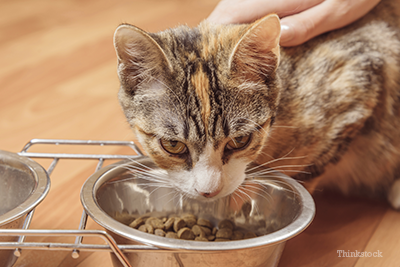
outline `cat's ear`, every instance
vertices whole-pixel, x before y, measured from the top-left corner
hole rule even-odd
[[[275,14],[271,14],[251,24],[244,34],[236,44],[229,59],[229,66],[230,70],[240,75],[244,76],[245,79],[251,79],[255,77],[260,77],[260,74],[265,77],[269,76],[273,72],[275,71],[279,64],[280,54],[279,40],[280,38],[281,29],[279,17]]]
[[[119,67],[118,69],[121,81],[125,86],[125,90],[133,90],[136,85],[144,80],[150,80],[154,78],[158,79],[166,71],[171,71],[172,67],[162,48],[160,46],[149,34],[137,27],[127,24],[122,24],[116,30],[114,36],[114,46],[117,54]]]

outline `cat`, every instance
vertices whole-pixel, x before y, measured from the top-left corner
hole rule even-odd
[[[302,182],[312,192],[317,188],[334,187],[346,194],[359,190],[367,194],[385,194],[393,207],[400,209],[400,34],[397,8],[389,1],[382,1],[370,13],[347,27],[321,35],[299,46],[284,49],[279,46],[280,28],[279,17],[272,13],[250,24],[218,25],[205,20],[196,27],[180,26],[157,33],[150,33],[129,24],[120,24],[113,37],[118,60],[118,73],[120,81],[119,100],[128,122],[145,150],[158,166],[167,170],[171,184],[189,197],[210,201],[232,194],[245,180],[247,167],[252,163],[282,171]]]

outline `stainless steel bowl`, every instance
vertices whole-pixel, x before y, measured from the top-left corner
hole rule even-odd
[[[163,173],[149,158],[144,157],[132,162],[126,161],[106,167],[92,175],[85,183],[81,192],[81,201],[88,214],[111,234],[119,244],[146,244],[161,248],[161,251],[147,251],[125,254],[132,266],[189,266],[193,267],[202,266],[246,266],[257,267],[276,266],[278,262],[286,241],[303,231],[311,222],[315,213],[315,206],[312,198],[304,188],[292,179],[280,173],[274,173],[273,179],[258,179],[256,184],[250,180],[243,189],[242,197],[237,196],[228,196],[213,202],[206,202],[183,198],[172,188],[160,188],[153,185],[146,176],[159,175]],[[262,235],[258,237],[239,241],[215,242],[183,241],[147,234],[131,228],[116,220],[120,214],[138,215],[151,214],[157,216],[164,216],[189,212],[210,220],[215,223],[223,219],[231,219],[237,225]],[[121,266],[116,258],[112,255],[114,266]],[[147,174],[143,174],[144,169]]]
[[[0,229],[21,229],[26,215],[40,203],[46,196],[50,188],[50,180],[45,170],[37,163],[29,159],[10,152],[0,150]],[[12,250],[0,250],[0,266],[8,267],[13,265],[17,259],[14,255]],[[0,242],[16,242],[19,237],[2,237],[0,234]]]

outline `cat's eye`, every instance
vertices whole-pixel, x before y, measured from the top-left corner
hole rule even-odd
[[[245,136],[242,136],[233,138],[227,143],[226,148],[230,150],[238,149],[242,149],[242,148],[246,147],[246,145],[250,142],[251,136],[249,135]]]
[[[173,154],[182,154],[186,152],[187,150],[187,148],[185,144],[179,141],[161,139],[160,142],[161,145],[166,152]]]

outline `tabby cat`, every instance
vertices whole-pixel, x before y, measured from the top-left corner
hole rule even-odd
[[[190,197],[211,200],[231,194],[244,182],[246,167],[252,162],[282,171],[303,182],[310,191],[328,186],[335,187],[346,193],[360,191],[370,194],[386,194],[394,208],[400,208],[400,113],[400,45],[399,14],[390,1],[383,1],[366,16],[347,27],[321,35],[300,46],[289,48],[279,48],[280,24],[278,16],[271,14],[251,24],[219,25],[204,21],[196,28],[182,26],[157,33],[149,33],[129,24],[120,25],[115,33],[114,42],[118,58],[118,72],[121,84],[119,98],[128,121],[148,155],[162,168],[167,170],[170,184]]]

